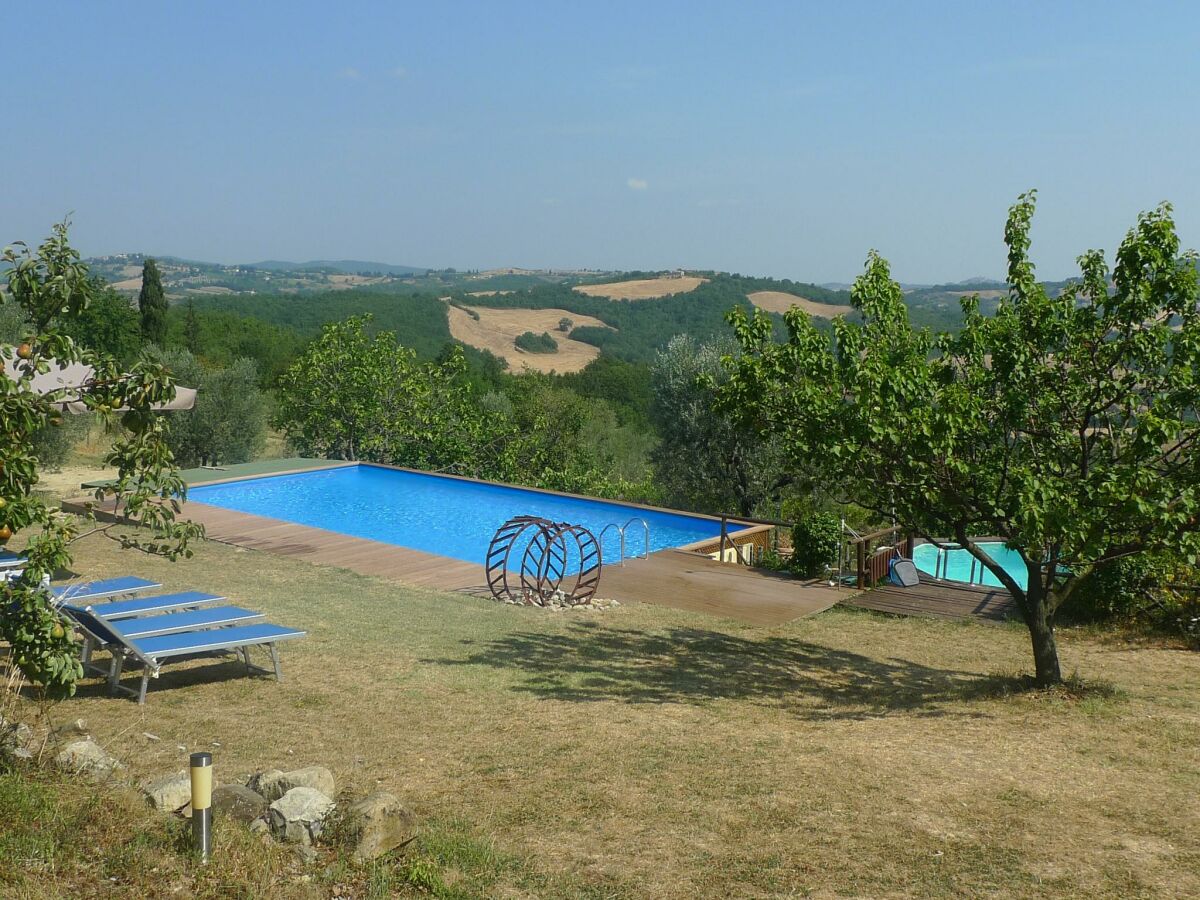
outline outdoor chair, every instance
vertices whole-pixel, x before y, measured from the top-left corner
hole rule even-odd
[[[270,654],[275,680],[282,681],[282,675],[277,646],[279,642],[305,636],[306,632],[258,621],[263,618],[261,614],[235,607],[209,607],[171,614],[124,620],[119,623],[96,614],[95,610],[64,607],[66,611],[92,641],[111,652],[112,658],[107,678],[111,694],[120,690],[137,696],[139,705],[144,704],[150,678],[157,678],[166,663],[201,657],[233,653],[241,658],[248,671],[272,675],[272,671],[251,664],[249,653],[251,647],[265,646]],[[119,684],[126,659],[139,663],[143,666],[140,689],[135,692]]]
[[[106,620],[115,621],[196,608],[225,600],[223,596],[195,591],[186,591],[177,593],[147,596],[87,605],[79,603],[77,595],[72,595],[68,601],[57,601],[58,608],[74,618],[74,613],[80,611],[89,612]],[[85,629],[82,661],[85,669],[94,675],[104,673],[92,665],[91,658],[95,649],[95,642]]]
[[[80,583],[57,586],[48,589],[55,600],[76,605],[84,601],[97,600],[136,594],[161,587],[160,583],[133,576],[123,576],[86,583]]]

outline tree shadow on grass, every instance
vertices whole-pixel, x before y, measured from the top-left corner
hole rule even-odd
[[[781,708],[808,719],[865,718],[896,712],[945,716],[948,706],[957,702],[1003,695],[1019,688],[1018,679],[928,667],[898,658],[880,659],[777,635],[754,640],[705,629],[677,628],[651,633],[579,621],[559,634],[519,633],[485,642],[463,641],[470,649],[465,657],[422,660],[428,663],[451,666],[484,666],[520,672],[524,680],[514,689],[545,698],[576,702],[609,701],[700,704],[729,698]],[[984,712],[957,709],[955,715],[982,716]]]

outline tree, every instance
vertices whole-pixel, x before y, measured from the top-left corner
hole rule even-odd
[[[185,350],[194,355],[200,351],[200,339],[199,322],[196,312],[194,298],[189,296],[187,301],[183,332]]]
[[[166,324],[168,305],[162,285],[160,273],[155,260],[147,258],[143,266],[142,283],[138,298],[142,334],[145,342],[163,345],[166,334]]]
[[[136,359],[143,346],[138,313],[127,298],[116,291],[100,278],[95,278],[91,287],[91,298],[87,306],[63,323],[65,331],[82,347],[106,353],[127,366]]]
[[[199,388],[194,409],[164,413],[170,420],[169,444],[176,459],[183,466],[212,465],[220,463],[242,463],[253,459],[265,447],[268,410],[267,398],[259,387],[259,373],[252,360],[238,359],[226,367],[204,367],[190,352],[179,350],[161,353],[161,360],[178,382]]]
[[[1081,278],[1053,297],[1037,281],[1028,255],[1035,196],[1031,191],[1012,206],[1006,229],[1009,293],[991,317],[980,314],[978,297],[962,300],[965,327],[957,336],[917,331],[909,323],[903,293],[884,260],[872,252],[851,294],[862,324],[836,320],[832,340],[797,309],[786,314],[789,337],[783,345],[771,342],[769,321],[737,311],[730,315],[746,355],[729,361],[731,376],[721,395],[725,408],[739,411],[746,423],[782,439],[792,465],[814,457],[826,459],[844,495],[935,541],[951,540],[963,546],[1012,593],[1030,631],[1037,685],[1051,685],[1062,680],[1053,627],[1056,612],[1088,574],[1153,551],[1195,559],[1200,548],[1200,416],[1200,321],[1195,253],[1182,254],[1168,205],[1142,215],[1121,244],[1111,276],[1101,251],[1080,256]],[[1023,560],[1026,578],[1019,579],[992,560],[975,541],[984,535],[1001,537]]]
[[[657,357],[652,369],[653,400],[651,413],[662,440],[651,456],[656,480],[668,504],[715,514],[732,512],[752,516],[765,501],[775,498],[789,478],[780,478],[776,441],[740,427],[734,415],[715,406],[717,385],[726,378],[721,359],[736,349],[731,341],[702,344],[686,335],[673,337]]]
[[[466,382],[464,356],[456,350],[442,363],[420,363],[413,350],[400,346],[391,331],[369,336],[366,330],[371,316],[360,316],[324,326],[321,336],[284,372],[279,381],[276,422],[293,446],[303,453],[341,459],[377,461],[428,469],[459,469],[471,467],[480,445],[482,420]]]
[[[166,426],[152,411],[154,405],[174,398],[175,386],[162,367],[143,360],[127,371],[106,351],[83,349],[66,333],[91,302],[96,286],[68,240],[67,223],[62,223],[34,252],[21,242],[3,250],[8,289],[1,302],[19,307],[29,325],[20,346],[0,348],[0,356],[16,365],[0,377],[0,544],[22,531],[28,562],[20,578],[0,584],[0,633],[11,645],[11,658],[26,676],[52,698],[70,695],[83,671],[70,624],[60,616],[43,586],[43,579],[71,562],[69,544],[81,533],[81,519],[65,514],[36,492],[39,464],[34,454],[33,436],[44,427],[60,427],[64,417],[62,403],[74,399],[107,420],[119,433],[105,461],[117,469],[117,479],[96,491],[97,500],[110,502],[119,524],[96,525],[90,530],[110,537],[120,545],[174,558],[190,554],[189,541],[203,532],[198,525],[175,520],[185,489],[166,443]],[[32,388],[33,375],[50,371],[51,359],[92,365],[95,377],[81,391],[41,393]]]

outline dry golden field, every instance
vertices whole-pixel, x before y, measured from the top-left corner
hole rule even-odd
[[[478,320],[461,307],[447,305],[450,333],[456,339],[476,348],[486,350],[507,361],[511,371],[518,373],[524,370],[565,373],[579,371],[601,354],[595,346],[571,339],[558,329],[560,320],[567,317],[577,326],[609,327],[598,319],[561,309],[507,309],[480,307],[470,308],[479,316]],[[558,351],[551,353],[528,353],[516,348],[514,340],[527,330],[538,334],[549,332],[558,344]]]
[[[590,296],[624,300],[643,300],[690,292],[708,280],[700,277],[685,276],[681,278],[664,278],[637,280],[600,284],[575,286],[574,290]]]
[[[819,303],[790,293],[775,291],[760,291],[746,295],[753,305],[766,311],[782,314],[795,305],[812,316],[831,319],[837,316],[853,313],[853,308],[846,305]]]

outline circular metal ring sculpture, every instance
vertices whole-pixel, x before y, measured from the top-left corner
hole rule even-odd
[[[569,605],[587,603],[596,593],[602,568],[601,546],[592,532],[585,527],[531,516],[520,516],[509,520],[496,532],[489,546],[485,563],[489,589],[494,599],[545,606],[554,600]],[[578,559],[578,570],[568,575],[567,568]],[[514,550],[520,554],[519,566],[515,568]]]

